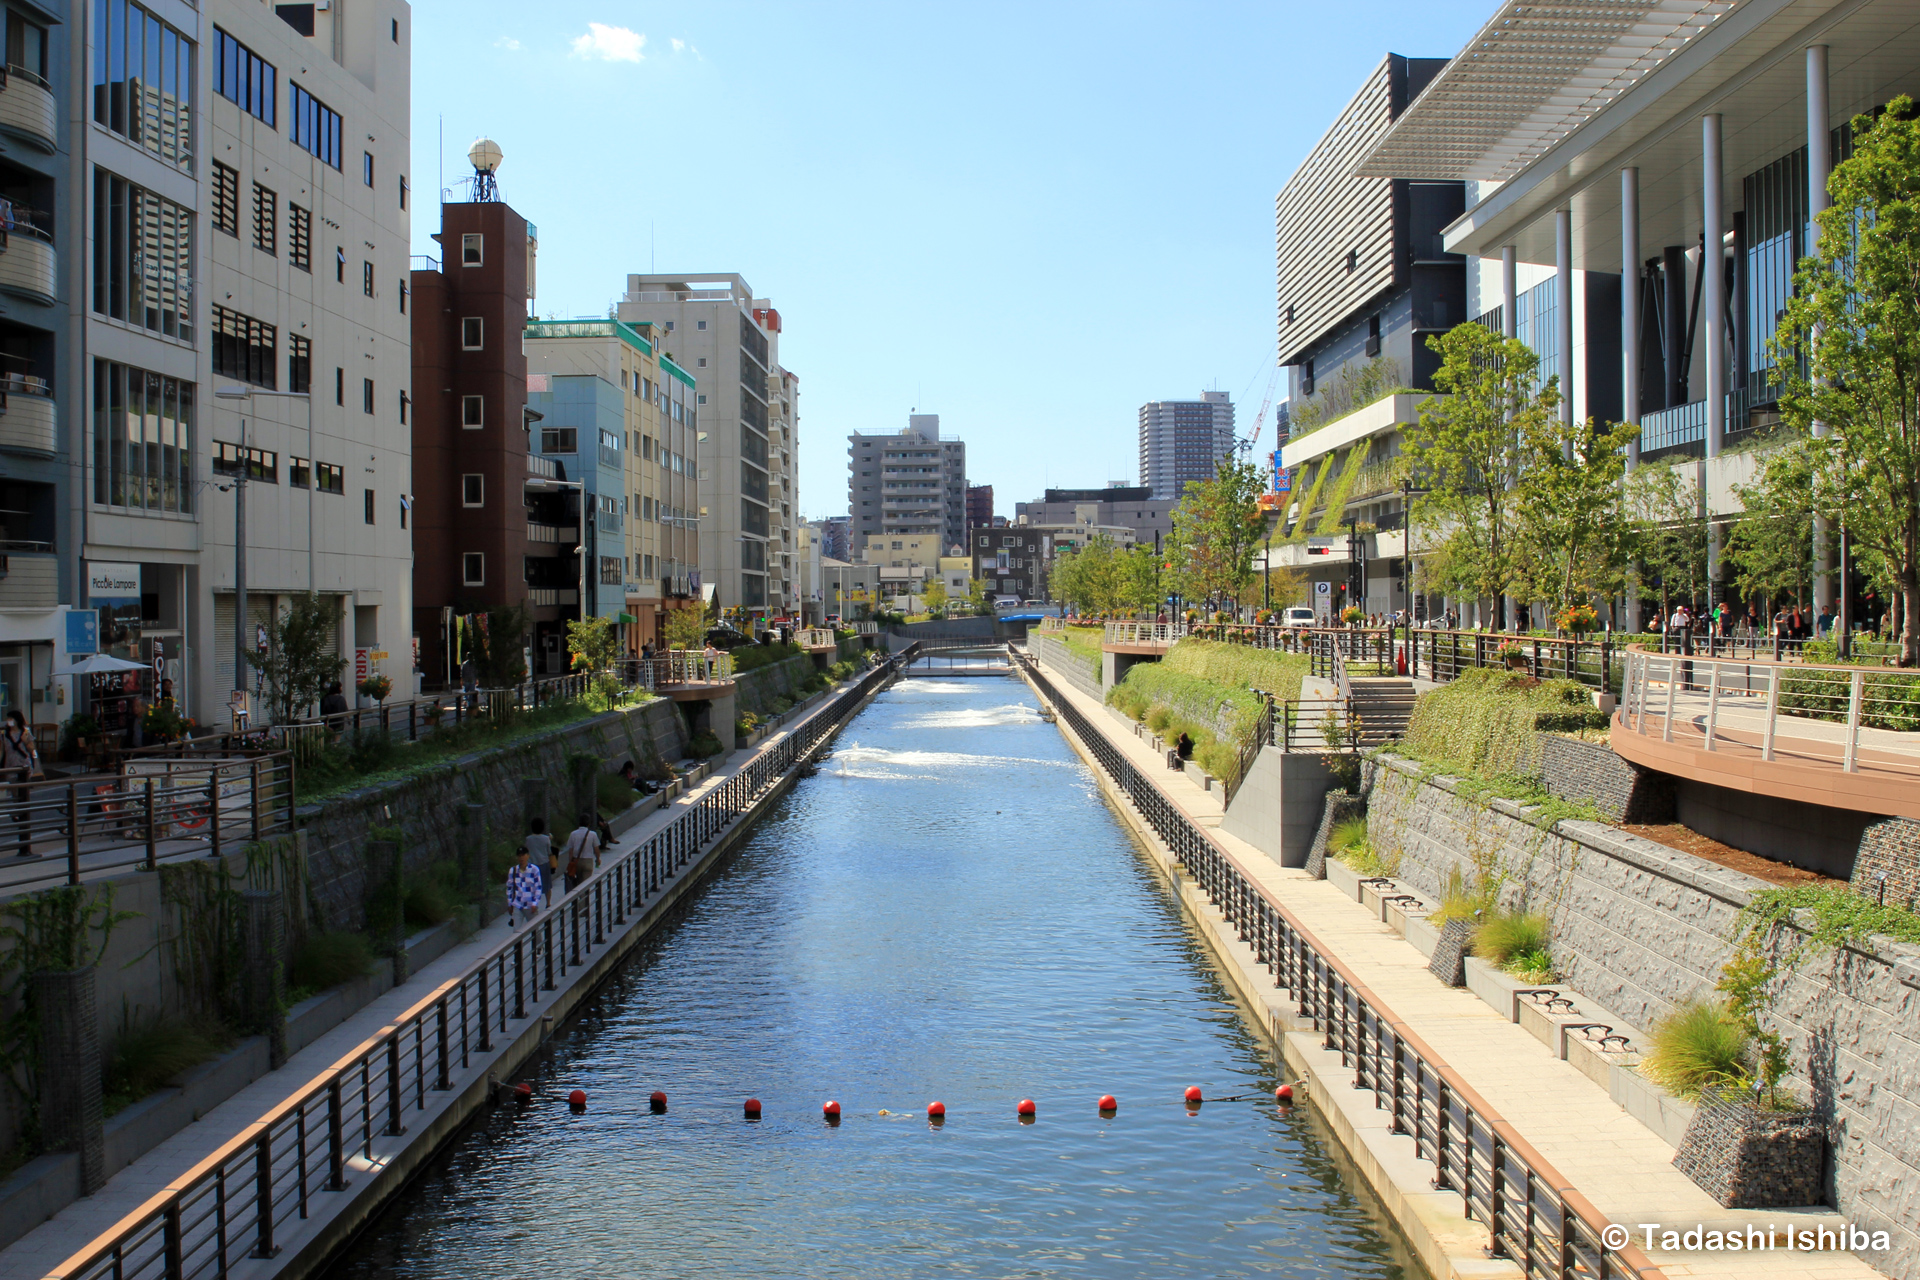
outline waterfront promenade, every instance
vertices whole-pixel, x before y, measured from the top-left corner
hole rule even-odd
[[[1837,1226],[1842,1220],[1833,1210],[1731,1210],[1722,1208],[1671,1164],[1675,1149],[1612,1100],[1603,1089],[1470,991],[1441,984],[1417,949],[1332,883],[1274,863],[1268,856],[1222,829],[1222,792],[1203,789],[1186,774],[1167,770],[1163,756],[1106,707],[1060,678],[1052,683],[1133,765],[1245,867],[1390,1009],[1396,1019],[1418,1035],[1610,1222],[1629,1226],[1635,1244],[1644,1238],[1640,1226]],[[1431,1190],[1432,1166],[1414,1158],[1412,1138],[1387,1133],[1387,1113],[1375,1110],[1371,1093],[1351,1089],[1353,1072],[1297,1014],[1248,946],[1190,881],[1184,897],[1208,928],[1208,940],[1237,987],[1285,1037],[1288,1060],[1304,1064],[1315,1083],[1316,1100],[1436,1276],[1518,1275],[1514,1264],[1481,1257],[1486,1228],[1461,1216],[1459,1195]],[[1882,1273],[1848,1252],[1668,1252],[1653,1248],[1647,1255],[1666,1276],[1771,1276],[1868,1280]],[[1135,833],[1165,855],[1146,826],[1135,820]],[[1133,818],[1128,802],[1109,786],[1108,797]]]

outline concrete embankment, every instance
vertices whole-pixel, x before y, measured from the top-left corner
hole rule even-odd
[[[1296,992],[1281,990],[1241,924],[1233,923],[1098,760],[1095,749],[1132,767],[1128,787],[1151,786],[1157,803],[1177,809],[1241,870],[1250,890],[1292,917],[1327,963],[1338,963],[1365,990],[1381,1026],[1390,1026],[1451,1072],[1516,1149],[1551,1169],[1554,1191],[1568,1203],[1585,1202],[1590,1222],[1630,1224],[1637,1242],[1641,1224],[1833,1228],[1840,1216],[1827,1209],[1725,1210],[1672,1166],[1674,1147],[1506,1011],[1497,1011],[1472,989],[1447,987],[1427,971],[1426,957],[1386,921],[1383,905],[1362,906],[1359,887],[1284,867],[1223,828],[1221,799],[1172,770],[1134,733],[1134,726],[1063,680],[1054,680],[1051,694],[1078,714],[1059,716],[1059,728],[1087,762],[1112,806],[1168,878],[1255,1030],[1275,1046],[1289,1069],[1307,1081],[1309,1095],[1417,1256],[1438,1277],[1518,1276],[1521,1270],[1512,1260],[1485,1256],[1490,1234],[1484,1222],[1467,1216],[1459,1192],[1435,1190],[1436,1165],[1417,1154],[1414,1137],[1394,1130],[1378,1087],[1357,1088],[1354,1061],[1327,1047],[1330,1033],[1301,1014]],[[1628,1247],[1643,1278],[1666,1275],[1872,1277],[1879,1273],[1863,1258],[1847,1253],[1642,1251]]]
[[[533,951],[530,998],[519,1008],[520,964],[499,959],[516,936],[502,919],[468,939],[292,1057],[284,1067],[249,1086],[113,1178],[99,1193],[69,1206],[0,1254],[0,1280],[96,1273],[67,1267],[142,1220],[157,1223],[132,1251],[138,1259],[155,1251],[167,1205],[204,1195],[209,1170],[223,1167],[235,1188],[252,1182],[235,1172],[248,1166],[261,1123],[313,1089],[314,1083],[358,1064],[397,1026],[412,1025],[452,992],[460,992],[459,1043],[442,1082],[434,1079],[431,1029],[406,1049],[420,1056],[420,1085],[409,1065],[398,1125],[364,1124],[356,1103],[339,1190],[327,1190],[324,1126],[307,1125],[298,1156],[283,1142],[267,1156],[279,1197],[308,1170],[300,1214],[280,1204],[270,1258],[249,1255],[258,1220],[244,1203],[231,1209],[227,1274],[294,1279],[317,1273],[472,1117],[498,1100],[497,1082],[510,1080],[594,990],[752,829],[849,717],[890,682],[892,673],[880,670],[831,696],[750,752],[742,752],[672,804],[647,816],[618,839],[600,870],[561,903],[594,903],[572,941],[577,959],[566,963],[567,933],[558,929],[563,964],[540,982],[540,951]],[[482,962],[500,963],[491,1045],[475,1044],[467,1034],[466,985]],[[657,885],[642,892],[647,876],[636,873],[638,854],[684,826],[689,814],[723,795],[730,797],[662,867]],[[212,1227],[195,1202],[182,1218],[199,1220],[188,1250],[213,1249]],[[795,741],[808,743],[791,767],[768,778],[765,763],[793,755]],[[535,1098],[527,1106],[565,1107],[562,1098]],[[748,778],[754,795],[739,794]]]

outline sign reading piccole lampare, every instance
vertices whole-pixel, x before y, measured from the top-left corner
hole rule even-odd
[[[89,596],[94,598],[139,597],[141,593],[141,566],[137,563],[90,562],[87,566]]]

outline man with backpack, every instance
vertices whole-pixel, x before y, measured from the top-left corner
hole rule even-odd
[[[601,841],[592,815],[584,813],[578,816],[577,826],[567,839],[562,859],[565,873],[565,890],[570,892],[600,865]]]

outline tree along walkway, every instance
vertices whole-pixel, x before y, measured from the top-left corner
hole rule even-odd
[[[79,1199],[0,1253],[0,1280],[40,1280],[261,1117],[375,1035],[435,988],[457,977],[509,937],[509,917],[504,915],[354,1014],[301,1051],[111,1177],[99,1193]],[[416,1136],[432,1132],[441,1114],[478,1078],[482,1079],[519,1036],[527,1019],[518,1019],[490,1053],[473,1053],[471,1066],[454,1071],[451,1091],[426,1090],[421,1110],[407,1103],[407,1122]],[[338,1212],[348,1209],[353,1196],[316,1190],[311,1197],[312,1217],[282,1223],[281,1251],[276,1261],[249,1260],[231,1272],[267,1277],[300,1254],[302,1246]],[[648,839],[750,763],[757,753],[742,750],[707,779],[668,806],[650,814],[611,846],[610,852],[623,853]],[[591,980],[596,968],[590,955],[586,964],[570,966],[553,991],[539,991],[527,1010],[528,1019],[546,1016],[575,983]],[[358,1182],[394,1159],[410,1139],[374,1134],[370,1161],[354,1153],[348,1175]],[[697,856],[648,898],[649,905],[703,868]],[[830,698],[768,740],[763,750],[836,703]],[[617,932],[593,952],[596,957],[623,936]],[[647,909],[636,910],[627,929],[637,928]]]
[[[1268,855],[1221,829],[1223,796],[1166,767],[1165,759],[1110,710],[1061,681],[1055,685],[1127,755],[1132,764],[1193,818],[1223,848],[1256,874],[1263,887],[1314,931],[1316,937],[1418,1034],[1610,1221],[1629,1226],[1634,1244],[1643,1244],[1643,1222],[1683,1229],[1705,1223],[1711,1228],[1838,1225],[1841,1216],[1829,1209],[1739,1210],[1722,1208],[1672,1164],[1674,1149],[1611,1099],[1605,1090],[1467,989],[1447,987],[1430,973],[1420,951],[1329,881],[1310,879],[1303,870],[1279,867]],[[1882,1274],[1851,1252],[1667,1252],[1649,1248],[1648,1255],[1668,1276],[1779,1276],[1867,1280]],[[1389,1139],[1403,1145],[1411,1160],[1412,1137]]]

